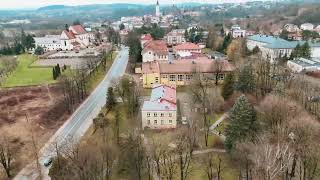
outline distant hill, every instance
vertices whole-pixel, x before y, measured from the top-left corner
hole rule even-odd
[[[39,8],[38,11],[41,11],[54,10],[64,9],[70,6],[60,5],[50,5],[52,6],[47,6]]]

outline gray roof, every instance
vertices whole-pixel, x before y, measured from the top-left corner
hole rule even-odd
[[[256,41],[267,44],[264,47],[272,49],[292,49],[296,47],[299,43],[301,45],[305,43],[307,41],[288,41],[281,38],[267,35],[254,35],[247,38],[250,40]],[[314,42],[310,41],[308,42],[311,47],[320,47],[320,43],[318,42]]]
[[[320,58],[313,58],[309,59],[303,58],[296,58],[298,59],[290,60],[290,61],[297,64],[302,66],[303,67],[309,67],[311,66],[316,67],[320,67]]]

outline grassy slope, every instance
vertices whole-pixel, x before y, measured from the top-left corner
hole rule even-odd
[[[29,68],[29,65],[36,61],[36,56],[29,55],[25,54],[26,55],[20,55],[18,58],[18,66],[15,71],[11,74],[9,76],[5,81],[3,85],[5,87],[25,86],[34,85],[46,84],[55,82],[52,77],[52,69],[50,68]]]

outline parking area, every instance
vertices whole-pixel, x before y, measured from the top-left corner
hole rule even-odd
[[[64,65],[68,66],[72,69],[80,69],[80,68],[85,66],[88,62],[92,60],[92,58],[61,58],[57,59],[41,59],[37,61],[36,61],[31,65],[34,66],[44,66],[42,67],[49,66],[54,66],[58,64],[61,66],[65,66]],[[93,58],[95,58],[94,56]]]

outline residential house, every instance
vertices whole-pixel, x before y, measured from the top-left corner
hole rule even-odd
[[[303,23],[305,24],[301,24],[300,29],[302,30],[306,30],[313,31],[314,29],[314,25],[310,23]]]
[[[62,46],[60,38],[60,35],[47,35],[44,37],[34,37],[34,39],[36,46],[40,46],[41,47],[46,51],[62,50]]]
[[[159,40],[154,40],[144,44],[144,47],[141,53],[143,62],[162,61],[168,61],[169,57],[169,52],[167,47],[166,42]]]
[[[189,42],[185,42],[187,43],[183,43],[173,47],[173,54],[177,54],[183,52],[197,53],[201,53],[201,49],[203,48],[201,48],[196,44]]]
[[[226,60],[213,60],[206,57],[199,57],[195,59],[184,59],[172,61],[161,61],[142,63],[143,83],[143,88],[152,88],[156,84],[163,84],[171,86],[184,86],[189,84],[192,80],[195,73],[199,73],[203,76],[210,79],[215,80],[216,73],[219,73],[219,80],[222,82],[226,74],[234,70],[234,67]]]
[[[246,30],[240,29],[242,28],[238,25],[233,25],[231,28],[231,34],[233,38],[241,38],[246,36]]]
[[[140,39],[141,47],[144,48],[144,45],[148,42],[152,41],[153,39],[151,35],[149,34],[143,34]]]
[[[290,60],[287,62],[287,66],[294,72],[298,73],[303,72],[309,72],[320,71],[320,59],[318,58],[312,58],[308,59],[304,58],[296,58],[298,59]]]
[[[282,28],[291,33],[300,31],[300,29],[297,25],[291,24],[287,24]]]
[[[178,45],[179,44],[184,43],[186,42],[185,35],[185,29],[176,29],[174,30],[173,30],[166,35],[167,44],[170,46]]]
[[[174,86],[160,85],[154,85],[151,94],[150,100],[146,101],[144,101],[141,111],[142,119],[142,128],[159,129],[169,129],[176,128],[177,124],[177,106],[176,93],[176,89]]]

